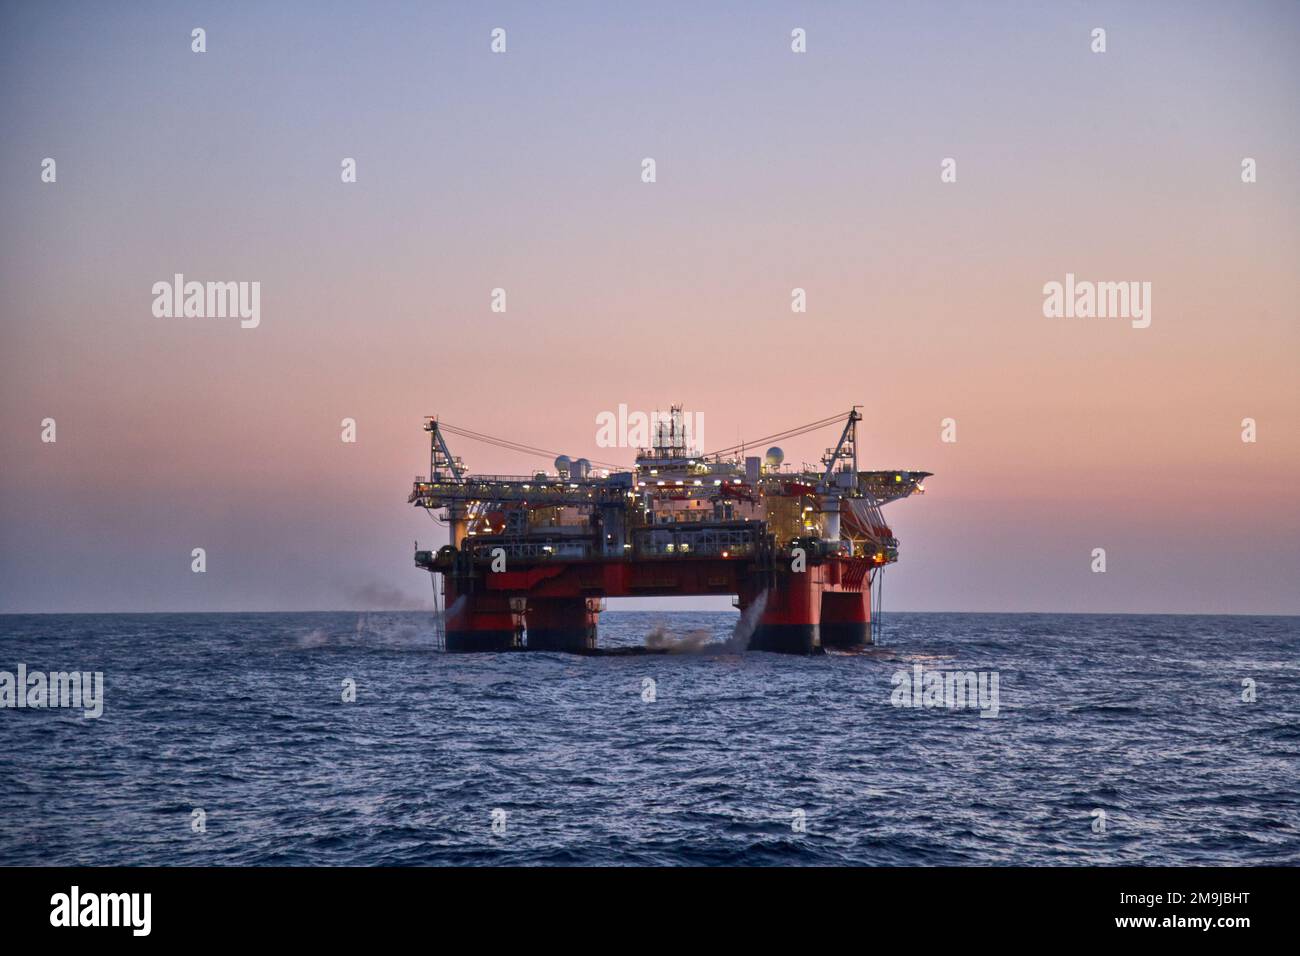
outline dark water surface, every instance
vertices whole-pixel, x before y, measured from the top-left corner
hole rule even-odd
[[[432,617],[414,613],[0,616],[0,669],[103,671],[106,707],[98,721],[69,710],[0,709],[0,864],[1181,864],[1300,864],[1300,618],[892,614],[882,649],[806,659],[754,653],[584,658],[550,654],[446,655],[434,650]],[[996,720],[967,709],[896,707],[892,677],[922,666],[998,673],[1000,707]],[[661,631],[689,647],[730,635],[736,614],[607,612],[600,623],[603,646],[637,646]],[[357,702],[341,702],[345,677],[356,681]],[[193,809],[206,812],[206,833],[191,830]],[[1256,702],[1241,701],[1245,678],[1256,681]],[[493,810],[504,811],[505,833],[493,833]],[[1096,809],[1106,811],[1106,833],[1094,832]]]

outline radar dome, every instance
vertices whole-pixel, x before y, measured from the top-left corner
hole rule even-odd
[[[765,455],[765,466],[769,469],[775,469],[780,467],[784,460],[784,452],[779,446],[773,446],[768,449]]]
[[[564,475],[568,475],[571,470],[572,462],[570,458],[566,455],[560,455],[555,459],[554,464],[558,473]]]

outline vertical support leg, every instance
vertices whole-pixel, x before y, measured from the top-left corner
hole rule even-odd
[[[819,568],[811,567],[807,571],[779,573],[765,594],[759,593],[742,597],[742,610],[759,601],[763,601],[763,609],[749,643],[749,650],[756,650],[795,654],[823,654],[820,632],[822,582]]]
[[[600,603],[600,598],[535,598],[529,597],[526,615],[527,648],[531,650],[582,652],[596,649]]]
[[[446,629],[446,651],[452,652],[501,651],[521,649],[522,616],[512,609],[509,598],[504,594],[485,592],[455,594],[449,580],[447,592]]]
[[[871,628],[870,591],[865,580],[861,591],[827,591],[822,594],[820,634],[823,645],[828,648],[849,648],[866,646],[872,643]]]

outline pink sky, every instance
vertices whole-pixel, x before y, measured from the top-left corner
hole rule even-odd
[[[1300,250],[1295,7],[1269,8],[1277,23],[1169,4],[1071,14],[1016,6],[955,14],[831,12],[808,16],[809,53],[788,52],[789,15],[776,8],[711,14],[683,30],[578,17],[569,29],[512,7],[510,53],[494,59],[475,14],[414,13],[400,24],[343,15],[299,29],[281,13],[209,16],[209,54],[188,51],[188,15],[86,25],[15,11],[0,47],[12,96],[4,108],[0,453],[0,611],[348,608],[425,600],[428,577],[411,566],[411,541],[438,542],[432,523],[404,502],[412,477],[427,466],[423,414],[568,454],[629,461],[632,455],[595,447],[596,415],[621,404],[648,411],[677,402],[704,414],[711,446],[765,434],[863,404],[862,466],[933,470],[926,497],[890,506],[903,557],[887,578],[890,609],[1300,613],[1300,392],[1296,383]],[[154,318],[149,287],[178,271],[193,279],[261,281],[262,326],[241,331],[236,320]],[[1153,284],[1153,323],[1042,317],[1042,285],[1066,276]],[[454,447],[475,470],[510,473],[545,464],[465,442]],[[786,443],[787,459],[815,459],[834,433]],[[1108,25],[1109,52],[1087,50],[1093,19]],[[358,158],[358,183],[339,182],[341,157]],[[341,418],[358,420],[358,444],[339,442]],[[39,182],[43,156],[58,159],[58,183]],[[207,548],[209,572],[190,573],[191,548]],[[1089,572],[1092,548],[1107,548],[1108,573]],[[492,288],[507,289],[507,314],[488,311]],[[943,157],[958,159],[958,182],[939,182]],[[1240,182],[1242,157],[1257,159],[1259,182]],[[791,288],[807,289],[808,313],[790,312]],[[642,157],[656,157],[658,182],[639,181]],[[44,417],[57,419],[58,443],[40,443]],[[1241,442],[1242,418],[1257,419],[1258,442]],[[946,417],[957,419],[957,443],[939,441]]]

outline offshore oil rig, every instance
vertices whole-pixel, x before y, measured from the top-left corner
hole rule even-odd
[[[876,641],[884,568],[898,558],[898,543],[880,512],[884,504],[922,492],[928,471],[859,471],[857,449],[858,409],[706,455],[691,447],[679,405],[652,425],[652,447],[639,449],[633,467],[597,469],[588,459],[556,456],[553,471],[522,475],[471,475],[447,446],[447,433],[535,455],[552,453],[426,418],[424,428],[430,435],[430,474],[417,477],[408,500],[448,525],[450,543],[436,551],[415,549],[416,566],[441,575],[447,652],[529,650],[596,653],[599,616],[607,597],[730,595],[752,629],[745,649],[801,654],[868,645]],[[838,444],[827,449],[820,466],[789,467],[779,446],[769,447],[762,457],[745,455],[746,449],[842,423]]]

